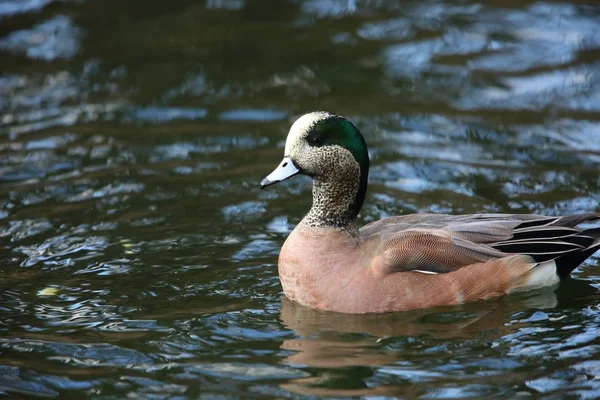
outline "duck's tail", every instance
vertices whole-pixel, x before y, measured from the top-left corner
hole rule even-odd
[[[583,230],[580,235],[592,238],[592,243],[577,251],[570,252],[555,259],[556,267],[556,272],[560,279],[566,279],[575,268],[576,268],[588,258],[593,255],[596,251],[600,250],[600,228],[594,228],[592,229]]]
[[[504,252],[518,254],[528,254],[543,267],[544,273],[555,273],[561,279],[567,278],[572,271],[593,254],[600,249],[600,227],[585,229],[577,226],[583,223],[593,223],[600,220],[600,214],[592,213],[559,217],[544,217],[527,220],[515,228],[512,239],[492,244],[491,246]]]

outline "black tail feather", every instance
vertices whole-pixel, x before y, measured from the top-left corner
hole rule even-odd
[[[539,227],[519,228],[515,229],[513,235],[512,240],[537,239],[559,238],[576,234],[580,232],[578,229],[570,227],[550,226],[546,227]]]
[[[562,217],[548,217],[522,223],[515,228],[513,236],[507,240],[490,244],[490,246],[505,253],[522,254],[530,255],[535,261],[540,262],[555,260],[558,276],[562,279],[567,278],[572,271],[588,258],[600,249],[600,227],[585,229],[576,226],[581,223],[600,220],[600,214],[584,214]]]
[[[565,279],[569,276],[571,272],[592,255],[597,251],[600,250],[600,240],[597,240],[594,244],[587,248],[581,251],[577,251],[568,253],[560,257],[555,260],[557,272],[558,275],[561,280]]]

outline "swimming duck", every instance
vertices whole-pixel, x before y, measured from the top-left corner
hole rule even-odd
[[[585,229],[577,227],[581,223],[600,219],[600,214],[587,214],[557,217],[527,214],[480,214],[468,215],[420,214],[387,217],[359,228],[357,218],[366,195],[369,164],[367,146],[361,133],[351,122],[341,116],[326,112],[312,112],[301,117],[292,125],[286,140],[283,162],[260,183],[262,188],[300,174],[312,177],[313,206],[287,238],[280,252],[278,270],[284,292],[288,298],[307,307],[344,313],[379,313],[457,304],[489,298],[509,293],[555,285],[600,248],[600,228]]]

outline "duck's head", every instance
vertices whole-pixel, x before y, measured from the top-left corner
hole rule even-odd
[[[271,185],[289,178],[297,174],[303,174],[322,181],[328,181],[337,176],[346,175],[346,171],[358,169],[362,178],[366,179],[369,166],[369,158],[365,141],[359,130],[349,121],[343,117],[327,112],[312,112],[299,117],[291,127],[286,140],[283,160],[276,169],[261,182],[261,188]]]
[[[366,144],[360,131],[348,120],[340,116],[326,112],[311,112],[300,117],[291,127],[286,140],[284,158],[277,168],[260,183],[262,188],[289,178],[297,174],[309,175],[313,180],[313,209],[318,199],[322,209],[327,208],[323,213],[332,213],[334,208],[344,208],[340,213],[347,213],[351,218],[355,218],[362,205],[366,191],[369,163],[369,158]],[[323,202],[328,201],[327,207]]]

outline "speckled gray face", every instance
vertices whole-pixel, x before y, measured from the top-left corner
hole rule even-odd
[[[368,169],[368,155],[364,141],[358,129],[344,118],[327,112],[314,112],[302,116],[293,124],[287,136],[283,160],[275,170],[261,182],[261,188],[283,180],[300,173],[313,177],[313,206],[302,222],[311,226],[332,226],[342,228],[349,225],[355,220],[364,199]]]
[[[335,115],[325,112],[313,112],[302,116],[291,127],[287,137],[284,153],[284,158],[277,168],[261,182],[261,188],[268,186],[286,179],[300,172],[311,176],[311,171],[317,167],[315,160],[305,160],[306,157],[310,158],[312,149],[306,140],[312,129],[318,122],[334,116]]]

